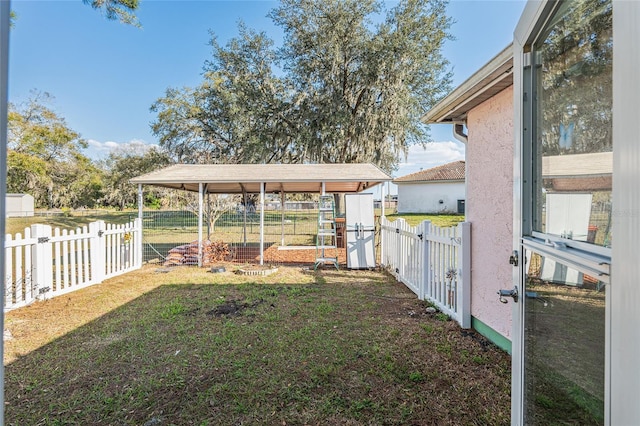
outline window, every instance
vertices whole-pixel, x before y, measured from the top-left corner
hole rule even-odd
[[[533,231],[567,241],[578,241],[605,247],[611,247],[612,131],[612,6],[609,0],[575,0],[562,3],[548,21],[532,48],[534,95],[533,172]]]

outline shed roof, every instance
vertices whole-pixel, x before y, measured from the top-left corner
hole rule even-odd
[[[456,161],[439,166],[400,177],[393,180],[394,183],[405,183],[428,182],[460,181],[464,181],[465,177],[465,161]]]
[[[360,192],[383,182],[392,181],[391,177],[373,164],[241,164],[207,165],[177,164],[133,178],[129,181],[134,184],[151,185],[198,192],[200,182],[204,185],[204,192],[221,194],[250,193],[260,193],[260,183],[265,183],[265,192],[306,193],[321,192],[323,182],[325,186],[325,191],[329,193]]]
[[[574,154],[550,156],[542,157],[542,170],[543,184],[548,191],[565,192],[606,191],[612,188],[613,152],[600,152],[598,153],[590,153]]]
[[[426,124],[446,123],[457,123],[465,121],[469,111],[513,84],[513,46],[511,43],[486,64],[427,112],[420,120]]]
[[[613,168],[613,152],[602,152],[547,156],[542,156],[542,173],[544,178],[569,177],[598,176],[611,176]]]

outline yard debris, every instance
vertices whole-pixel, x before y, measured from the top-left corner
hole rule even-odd
[[[187,244],[181,245],[169,250],[163,266],[198,265],[198,259],[199,245],[197,240]],[[210,266],[217,262],[224,261],[229,261],[233,259],[233,252],[225,242],[221,241],[216,241],[204,240],[202,243],[202,249],[203,255],[202,262],[203,266]]]
[[[150,420],[144,423],[144,426],[154,426],[161,425],[163,421],[163,419],[159,417],[152,417]]]
[[[437,309],[433,307],[430,306],[425,309],[427,313],[431,314],[435,314],[437,311]]]
[[[270,265],[248,265],[237,270],[236,273],[240,275],[259,276],[265,276],[269,275],[278,271],[277,267]]]
[[[11,331],[8,329],[4,329],[3,338],[4,341],[10,340],[14,339],[13,338]]]

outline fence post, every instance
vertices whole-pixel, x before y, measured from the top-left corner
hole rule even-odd
[[[105,241],[104,239],[105,221],[97,221],[89,224],[90,238],[90,253],[91,283],[99,283],[104,280],[105,272]]]
[[[386,217],[381,224],[381,233],[386,233],[385,240],[384,257],[381,257],[381,261],[382,265],[385,269],[389,270],[389,251],[391,243],[391,239],[390,239],[388,227],[390,223]],[[380,255],[382,256],[383,251]]]
[[[379,233],[380,255],[380,266],[384,267],[385,243],[385,237],[383,227],[385,224],[386,219],[384,215],[381,215],[379,219]]]
[[[35,224],[31,226],[31,235],[38,241],[31,247],[32,253],[31,265],[25,265],[28,269],[30,266],[32,273],[32,280],[31,285],[33,297],[39,300],[44,300],[50,297],[52,290],[52,244],[50,241],[52,234],[52,229],[50,225]]]
[[[430,242],[429,238],[431,233],[431,221],[426,220],[421,223],[422,237],[422,260],[421,258],[422,266],[422,272],[420,293],[419,300],[425,300],[431,284],[431,276],[430,269],[431,271],[430,252]]]
[[[2,278],[4,283],[4,303],[3,308],[11,307],[13,304],[14,282],[13,273],[13,250],[10,246],[9,248],[4,248],[5,251],[4,256],[4,263],[5,261],[4,272],[5,276]],[[5,246],[13,240],[12,234],[6,234],[5,239]]]
[[[398,281],[401,281],[404,273],[402,260],[405,258],[403,256],[404,252],[404,240],[402,237],[402,232],[404,229],[404,219],[400,218],[395,221],[396,227],[396,236],[395,234],[397,251],[396,249],[395,259],[396,277]]]
[[[134,267],[137,269],[141,267],[143,262],[143,223],[141,218],[134,219],[134,229],[135,229],[133,233],[134,237],[132,243],[132,247],[134,247],[135,253],[134,261],[135,263]]]
[[[460,244],[458,247],[458,253],[459,269],[458,274],[461,279],[457,293],[458,320],[461,327],[467,329],[471,327],[471,237],[471,222],[460,222],[457,227],[457,232],[460,239]]]

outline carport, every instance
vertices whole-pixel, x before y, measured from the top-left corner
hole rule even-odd
[[[280,194],[283,201],[281,205],[284,210],[284,196],[288,193],[318,193],[322,195],[338,193],[355,193],[364,191],[382,183],[392,181],[391,177],[373,164],[242,164],[238,165],[226,164],[207,165],[177,164],[133,178],[130,182],[138,185],[138,213],[141,220],[143,213],[143,185],[149,185],[182,190],[198,193],[198,235],[199,247],[198,251],[199,265],[202,266],[203,216],[204,194],[242,194],[245,199],[247,194],[259,194],[260,220],[260,264],[264,264],[264,227],[265,193]],[[381,197],[384,201],[384,185]],[[384,216],[384,203],[382,203],[383,214]]]

